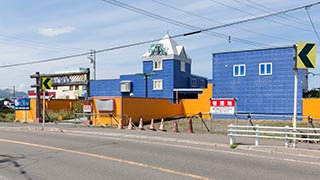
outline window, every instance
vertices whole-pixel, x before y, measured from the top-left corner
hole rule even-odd
[[[259,66],[259,75],[272,75],[272,63],[260,63]]]
[[[241,76],[245,76],[246,74],[245,64],[241,64],[239,65],[234,65],[233,68],[233,76],[237,77]]]
[[[155,60],[157,61],[153,61],[153,70],[162,70],[162,60]]]
[[[163,88],[162,79],[157,79],[153,80],[153,90],[162,90]]]
[[[120,92],[131,92],[131,81],[121,81],[120,84]]]
[[[191,80],[191,85],[192,87],[196,87],[197,85],[197,79],[193,78]]]
[[[186,66],[185,62],[182,62],[181,60],[180,65],[180,70],[181,72],[185,72],[186,68]]]
[[[205,88],[205,80],[201,79],[200,82],[200,88]]]
[[[79,90],[79,85],[76,85],[75,88],[75,90]]]
[[[73,90],[73,86],[69,86],[69,90]]]

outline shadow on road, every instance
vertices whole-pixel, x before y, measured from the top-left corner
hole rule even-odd
[[[26,171],[23,169],[22,165],[18,163],[19,158],[20,159],[24,159],[26,157],[17,157],[5,155],[0,155],[0,169],[3,169],[9,167],[11,165],[13,165],[13,167],[18,169],[18,172],[22,175],[23,175],[26,180],[32,180],[28,175]]]

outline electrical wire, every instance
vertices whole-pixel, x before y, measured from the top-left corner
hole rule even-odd
[[[284,18],[288,20],[296,22],[300,24],[309,25],[307,22],[304,21],[307,21],[300,18],[287,14],[282,14],[282,16],[278,16]],[[257,7],[261,7],[265,9],[272,10],[270,11],[276,12],[276,10],[272,8],[265,6],[259,3],[255,2],[251,0],[246,0],[246,1],[251,3],[255,5],[255,6],[250,5],[246,3],[242,2],[238,0],[233,0],[236,1],[240,3],[246,4],[246,5],[251,7],[255,9],[257,9]],[[264,10],[260,8],[259,8],[262,11],[267,12],[269,12]]]
[[[213,22],[220,24],[218,25],[224,24],[219,21],[215,20],[214,19],[203,16],[193,13],[189,11],[184,10],[170,5],[159,1],[157,0],[151,0],[154,2],[161,5],[175,10],[178,11],[194,16],[199,18],[207,20]],[[262,33],[255,31],[250,30],[245,28],[231,26],[231,28],[244,31],[255,34],[267,37],[272,38],[279,40],[279,39],[287,41],[291,41],[288,39],[286,39],[282,37],[274,36],[267,34]]]
[[[305,7],[305,9],[309,18],[310,22],[312,26],[316,36],[318,39],[319,42],[320,40],[320,38],[318,33],[313,22],[310,14],[308,10],[310,7]]]
[[[146,16],[162,21],[191,30],[195,30],[195,31],[204,29],[199,27],[198,27],[188,24],[171,19],[142,9],[114,0],[101,0],[104,2],[115,5],[116,6],[132,11],[142,15]],[[233,35],[233,40],[244,44],[257,46],[270,47],[270,45],[268,45],[261,43],[235,37]],[[203,33],[220,38],[225,39],[229,39],[229,35],[227,35],[215,32],[203,31],[202,30]]]
[[[190,32],[171,36],[171,38],[175,38],[193,35],[214,29],[218,29],[224,27],[230,26],[247,22],[252,21],[266,17],[274,16],[276,15],[298,10],[303,8],[315,6],[320,4],[320,2],[316,2],[318,3],[314,3],[307,5],[281,11],[257,17],[245,19],[243,20],[230,23],[209,28]],[[71,55],[53,58],[40,60],[26,62],[22,63],[18,63],[5,65],[0,65],[0,68],[4,68],[20,66],[27,65],[42,63],[65,60],[66,59],[90,55],[91,52],[85,52],[87,53],[82,53]],[[108,48],[99,50],[96,50],[96,53],[100,53],[115,50],[121,49],[144,44],[154,42],[160,41],[161,39],[159,38],[157,39],[150,40],[139,42],[133,43],[125,45]]]
[[[221,5],[232,9],[243,13],[249,15],[253,16],[254,17],[258,17],[255,14],[247,12],[247,11],[237,8],[234,7],[216,0],[208,0],[210,1]],[[264,19],[264,20],[278,24],[289,27],[302,30],[305,31],[311,32],[310,31],[309,29],[306,29],[299,27],[291,25],[277,21],[276,20],[266,19],[266,17],[262,19]],[[273,15],[276,16],[277,16],[277,14]]]

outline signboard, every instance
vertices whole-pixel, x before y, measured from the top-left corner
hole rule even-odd
[[[313,43],[300,42],[296,44],[297,51],[296,49],[296,59],[297,63],[296,64],[296,68],[304,68],[302,69],[311,68],[316,68],[316,45],[317,44]]]
[[[30,98],[18,98],[14,99],[14,109],[17,110],[30,110]]]
[[[92,111],[91,105],[83,105],[83,112],[86,113],[91,113]]]
[[[159,56],[163,55],[167,55],[167,49],[163,47],[163,44],[159,43],[155,43],[157,44],[152,44],[149,50],[150,54],[150,58],[152,56],[156,56],[161,55]]]
[[[52,79],[48,77],[42,77],[42,86],[41,84],[42,90],[44,90],[51,89],[52,85]]]
[[[235,106],[236,102],[235,99],[211,99],[210,102],[210,113],[213,114],[222,114],[231,115],[235,114]]]

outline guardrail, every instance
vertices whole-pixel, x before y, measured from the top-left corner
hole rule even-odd
[[[259,125],[253,126],[246,126],[234,125],[232,124],[228,126],[228,134],[230,138],[230,145],[236,144],[235,143],[235,137],[244,137],[255,138],[255,146],[259,146],[261,137],[262,138],[269,139],[277,139],[284,140],[284,143],[285,147],[289,147],[290,142],[292,141],[294,149],[296,146],[296,140],[309,142],[312,141],[316,143],[320,142],[320,137],[317,131],[320,131],[320,128],[293,128],[288,126],[282,127],[260,126]]]

